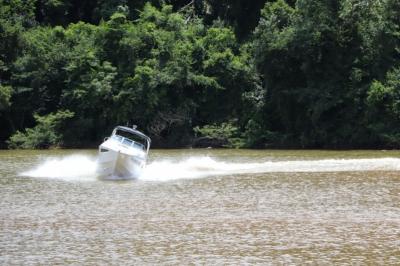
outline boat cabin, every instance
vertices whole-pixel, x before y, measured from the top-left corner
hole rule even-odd
[[[113,131],[111,137],[112,139],[116,140],[124,145],[131,147],[138,148],[142,150],[147,153],[148,153],[150,146],[151,141],[150,138],[134,128],[130,128],[122,126],[117,126]]]

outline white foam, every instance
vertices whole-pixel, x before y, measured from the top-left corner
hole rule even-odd
[[[74,155],[63,158],[51,159],[47,160],[41,164],[37,167],[33,169],[23,173],[20,175],[41,178],[51,178],[63,180],[68,181],[94,181],[96,177],[97,160],[87,156],[79,155]]]
[[[140,179],[150,181],[164,181],[187,178],[199,178],[209,176],[254,173],[291,172],[332,172],[355,171],[396,171],[400,170],[400,159],[394,158],[364,159],[338,159],[316,160],[282,161],[255,163],[234,163],[217,161],[209,157],[193,157],[188,159],[177,162],[173,162],[165,160],[149,164]]]
[[[148,165],[139,180],[146,181],[166,181],[180,179],[190,179],[221,175],[284,172],[332,172],[355,171],[396,171],[400,170],[400,159],[396,158],[358,159],[336,159],[314,160],[271,161],[252,163],[253,162],[239,163],[226,162],[207,157],[191,157],[180,161],[162,160],[153,162]],[[21,175],[40,178],[48,178],[59,179],[67,181],[97,181],[97,175],[96,174],[97,162],[96,158],[79,155],[74,155],[63,158],[47,160],[36,168],[23,173]]]

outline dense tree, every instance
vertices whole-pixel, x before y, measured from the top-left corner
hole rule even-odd
[[[320,147],[397,147],[400,143],[399,97],[400,7],[397,0],[368,1],[362,0],[259,0],[255,1],[173,0],[132,1],[116,0],[77,1],[72,0],[0,0],[0,142],[3,143],[12,136],[10,146],[45,147],[53,145],[82,146],[95,144],[117,124],[136,124],[152,137],[156,146],[183,146],[194,142],[203,145],[262,147],[269,146]]]
[[[364,122],[365,101],[368,89],[373,79],[381,79],[391,64],[388,60],[393,60],[394,52],[393,48],[381,47],[386,45],[381,38],[385,33],[385,24],[390,17],[385,17],[385,6],[390,2],[349,0],[341,1],[328,1],[298,0],[293,8],[283,0],[279,0],[273,3],[267,3],[262,11],[262,17],[255,33],[254,47],[257,65],[264,78],[266,93],[266,104],[264,122],[265,130],[270,130],[279,134],[282,141],[296,145],[321,147],[364,146],[372,145],[370,132]]]

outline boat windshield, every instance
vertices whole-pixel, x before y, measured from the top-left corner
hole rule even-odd
[[[145,140],[139,136],[122,130],[117,130],[113,136],[111,137],[114,139],[118,141],[127,146],[129,146],[137,148],[144,150],[146,150],[146,140]]]

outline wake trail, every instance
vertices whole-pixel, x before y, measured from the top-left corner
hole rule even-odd
[[[166,161],[154,162],[148,165],[144,173],[139,179],[153,181],[165,181],[177,179],[192,178],[199,178],[218,175],[247,174],[271,173],[278,172],[322,172],[373,171],[396,171],[400,170],[400,159],[396,158],[360,159],[336,159],[285,161],[271,161],[256,163],[236,163],[217,161],[209,157],[202,157],[198,158],[191,158],[177,162]]]
[[[67,181],[95,181],[96,179],[97,160],[92,157],[80,155],[73,155],[62,158],[55,158],[46,160],[39,165],[35,168],[22,173],[19,175],[38,178],[42,178],[57,179]]]
[[[253,174],[283,172],[335,172],[354,171],[358,172],[363,171],[400,171],[400,158],[394,158],[345,159],[300,160],[282,161],[249,162],[237,163],[222,161],[208,157],[191,157],[177,161],[167,160],[159,160],[149,163],[139,180],[144,181],[167,181],[181,179],[191,179],[225,175],[240,174]],[[96,173],[97,165],[97,161],[95,157],[84,156],[80,155],[75,155],[62,158],[46,160],[34,169],[21,173],[22,176],[41,178],[58,179],[66,181],[94,181],[99,180]]]

